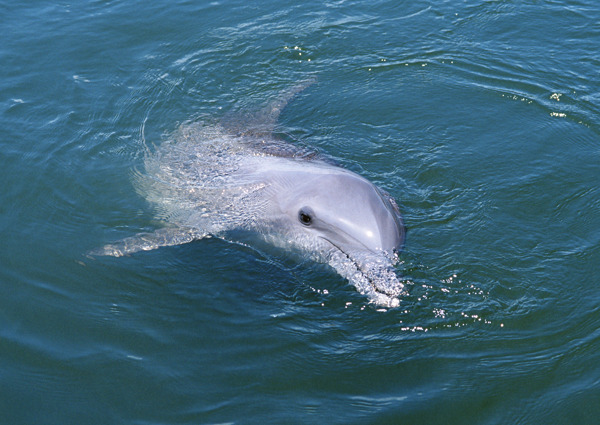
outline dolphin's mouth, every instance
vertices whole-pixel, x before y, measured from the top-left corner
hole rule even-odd
[[[358,288],[360,292],[363,292],[378,295],[377,299],[383,297],[389,300],[386,304],[390,306],[396,306],[398,302],[397,297],[401,294],[403,286],[399,281],[400,289],[396,288],[391,289],[385,288],[374,279],[372,271],[371,273],[366,266],[361,264],[358,260],[351,255],[338,244],[327,238],[320,236],[323,239],[333,246],[338,252],[342,254],[361,276],[365,279],[369,286],[369,288]],[[385,259],[389,259],[388,255],[384,255]],[[390,302],[390,300],[396,300],[396,302]],[[372,251],[367,249],[368,253]]]

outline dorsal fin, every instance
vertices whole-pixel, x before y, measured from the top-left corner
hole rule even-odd
[[[269,102],[269,103],[257,116],[258,120],[264,127],[268,131],[273,132],[281,113],[287,104],[298,94],[316,82],[316,77],[304,81],[283,92],[275,99]]]
[[[247,113],[247,105],[242,105],[242,112],[234,110],[225,117],[221,123],[224,128],[236,134],[246,136],[254,136],[258,137],[272,135],[280,115],[287,104],[298,94],[317,81],[316,77],[312,77],[282,92],[274,99],[268,102],[266,106],[253,113]]]

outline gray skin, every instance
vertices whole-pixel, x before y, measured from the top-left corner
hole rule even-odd
[[[285,168],[273,167],[261,171],[265,180],[269,182],[271,195],[268,213],[284,227],[294,228],[294,232],[304,232],[309,237],[324,239],[344,252],[351,252],[357,250],[368,250],[374,253],[385,252],[392,253],[401,249],[404,239],[404,229],[401,218],[387,195],[383,195],[372,183],[355,173],[336,167],[326,165],[319,167],[313,163],[309,168],[303,163],[293,165],[285,163]]]
[[[153,205],[158,219],[163,220],[166,226],[153,233],[140,234],[104,247],[92,254],[120,256],[161,247],[181,244],[211,236],[247,244],[238,237],[240,233],[285,250],[298,252],[314,260],[328,264],[349,281],[374,304],[387,307],[397,306],[404,287],[392,269],[405,240],[405,229],[396,203],[389,195],[358,174],[334,165],[315,153],[294,146],[272,135],[276,120],[286,103],[297,93],[306,87],[307,83],[286,92],[258,114],[233,125],[183,124],[174,137],[146,156],[144,170],[136,175],[135,183],[139,193]]]

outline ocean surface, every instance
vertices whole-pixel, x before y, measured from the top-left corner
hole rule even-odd
[[[182,1],[55,1],[0,2],[0,324],[0,424],[597,424],[600,416],[600,11],[596,0],[486,1]],[[147,201],[136,191],[132,179],[143,164],[145,146],[161,146],[186,122],[224,119],[231,111],[250,110],[309,77],[318,80],[289,103],[280,117],[279,128],[288,140],[324,153],[388,191],[399,204],[409,233],[395,271],[408,289],[397,308],[379,308],[326,265],[280,253],[272,255],[216,238],[116,258],[87,255],[102,245],[161,227]]]

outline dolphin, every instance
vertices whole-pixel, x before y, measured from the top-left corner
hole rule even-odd
[[[177,245],[212,236],[248,245],[258,241],[286,250],[299,252],[313,260],[328,264],[351,283],[376,306],[397,307],[405,288],[393,269],[405,240],[405,227],[397,204],[389,194],[361,176],[337,165],[321,154],[285,141],[275,135],[276,124],[281,111],[290,100],[314,81],[310,80],[286,91],[256,114],[217,123],[189,122],[182,124],[170,138],[152,151],[148,148],[144,158],[144,168],[134,172],[134,184],[139,194],[147,199],[164,225],[152,233],[142,233],[103,247],[91,254],[121,256],[166,246]]]

